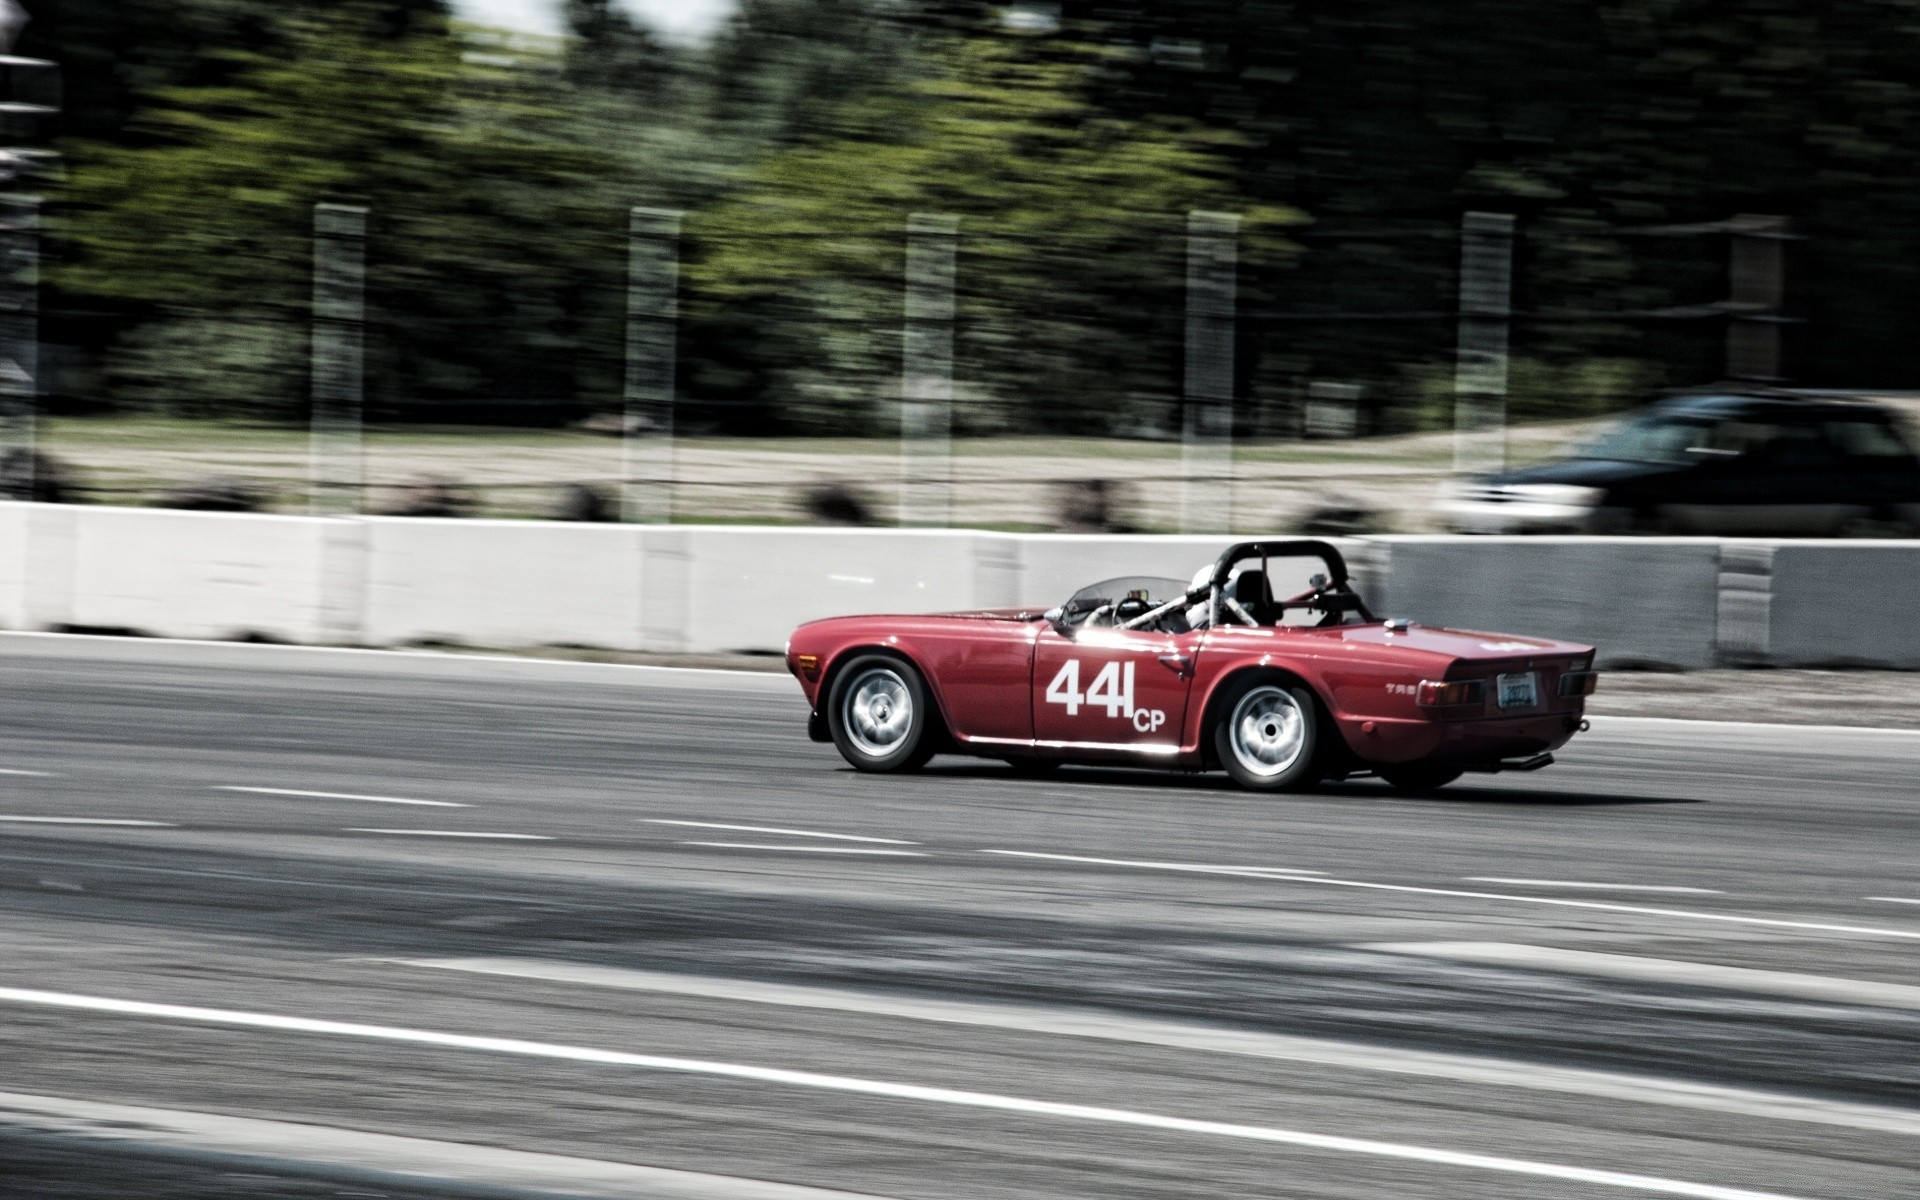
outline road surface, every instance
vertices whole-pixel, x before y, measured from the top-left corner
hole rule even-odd
[[[12,1196],[303,1196],[992,1197],[1909,1197],[1920,1193],[1920,733],[1603,719],[1537,776],[1474,777],[1423,800],[1357,781],[1302,797],[1254,798],[1213,777],[1081,769],[1033,783],[996,764],[943,758],[918,777],[859,776],[804,734],[805,707],[791,681],[766,675],[8,635],[0,644],[0,1169]]]

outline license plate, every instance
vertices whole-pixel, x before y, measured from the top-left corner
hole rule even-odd
[[[1538,702],[1535,673],[1530,672],[1497,675],[1497,701],[1499,709],[1526,708],[1536,706]]]

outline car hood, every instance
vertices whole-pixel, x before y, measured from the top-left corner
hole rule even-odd
[[[1549,484],[1603,487],[1671,472],[1676,469],[1674,465],[1609,459],[1569,458],[1554,460],[1526,468],[1485,476],[1476,481],[1482,485],[1495,487],[1531,484]]]

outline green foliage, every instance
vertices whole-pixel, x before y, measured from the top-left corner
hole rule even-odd
[[[1017,40],[979,36],[943,42],[926,57],[934,69],[908,86],[839,110],[833,134],[777,154],[747,173],[729,200],[700,215],[693,229],[700,251],[690,275],[700,320],[718,325],[752,312],[758,344],[738,348],[761,366],[754,378],[784,421],[824,428],[871,430],[897,394],[904,229],[909,213],[947,214],[960,218],[958,377],[965,382],[961,419],[968,428],[990,429],[1019,424],[1082,428],[1091,413],[1102,425],[1118,414],[1159,418],[1173,384],[1171,342],[1181,323],[1185,212],[1195,209],[1247,210],[1234,192],[1222,150],[1232,139],[1188,121],[1115,119],[1092,107],[1084,92],[1102,56],[1088,47],[1052,45],[1044,55]],[[1277,232],[1297,215],[1270,204],[1245,211],[1248,249],[1257,257],[1277,258],[1286,248]],[[720,392],[735,380],[701,380]]]
[[[1203,208],[1244,213],[1240,394],[1269,405],[1317,378],[1365,383],[1401,428],[1439,419],[1450,392],[1458,214],[1477,207],[1520,215],[1512,412],[1525,417],[1601,412],[1650,387],[1718,375],[1725,322],[1655,317],[1725,297],[1726,238],[1629,236],[1628,228],[1780,212],[1804,235],[1789,264],[1796,374],[1821,384],[1920,386],[1908,325],[1920,301],[1919,0],[1457,0],[1374,0],[1359,6],[1272,0],[1069,0],[1057,34],[1011,34],[976,0],[748,0],[706,49],[665,46],[606,0],[567,0],[573,43],[502,65],[448,33],[439,0],[63,0],[39,6],[22,48],[66,65],[71,183],[55,211],[61,256],[49,310],[111,311],[121,323],[110,398],[219,410],[293,414],[303,407],[312,203],[344,199],[373,208],[369,387],[377,411],[563,415],[619,396],[624,210],[638,203],[690,211],[682,387],[711,426],[839,431],[886,429],[898,384],[903,227],[915,211],[960,216],[958,375],[966,429],[1165,426],[1179,381],[1185,212]],[[1314,218],[1293,246],[1282,234],[1299,211]]]
[[[572,267],[605,258],[618,209],[604,196],[610,160],[575,135],[554,84],[462,66],[458,45],[437,32],[390,40],[374,8],[357,8],[292,25],[286,54],[239,56],[228,84],[164,90],[137,124],[138,145],[76,145],[61,234],[69,252],[54,281],[66,291],[132,306],[159,323],[127,338],[116,372],[130,395],[194,407],[221,401],[276,414],[299,410],[310,275],[312,208],[319,201],[344,200],[371,206],[369,340],[376,407],[438,400],[573,396],[578,378],[606,364],[552,353],[577,341],[580,282]],[[216,385],[210,364],[253,357],[260,368]],[[191,352],[223,329],[237,342],[232,354]]]

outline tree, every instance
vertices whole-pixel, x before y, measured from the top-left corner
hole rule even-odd
[[[439,30],[391,39],[380,7],[367,5],[292,25],[285,55],[244,55],[227,85],[165,89],[137,123],[138,145],[76,145],[62,233],[70,252],[55,281],[70,293],[127,306],[143,317],[116,363],[122,394],[198,409],[291,415],[302,407],[313,204],[326,199],[366,203],[374,210],[369,333],[375,405],[391,408],[450,398],[479,403],[572,398],[603,361],[550,352],[573,338],[590,305],[569,266],[608,259],[618,206],[600,192],[608,157],[575,138],[551,88],[536,75],[462,66],[459,46]],[[209,362],[251,362],[254,370],[211,372]]]
[[[1283,255],[1277,231],[1296,217],[1282,206],[1248,206],[1231,188],[1224,151],[1229,139],[1185,120],[1113,120],[1089,104],[1085,91],[1103,56],[1092,47],[979,35],[944,39],[929,49],[926,78],[838,110],[830,133],[776,155],[749,172],[736,195],[696,219],[696,336],[706,341],[704,360],[726,362],[725,373],[695,371],[696,394],[751,405],[747,413],[801,427],[866,431],[885,423],[896,388],[904,224],[916,212],[953,214],[961,218],[959,365],[966,428],[1105,428],[1131,421],[1163,422],[1176,386],[1186,212],[1204,208],[1245,212],[1253,257]]]

